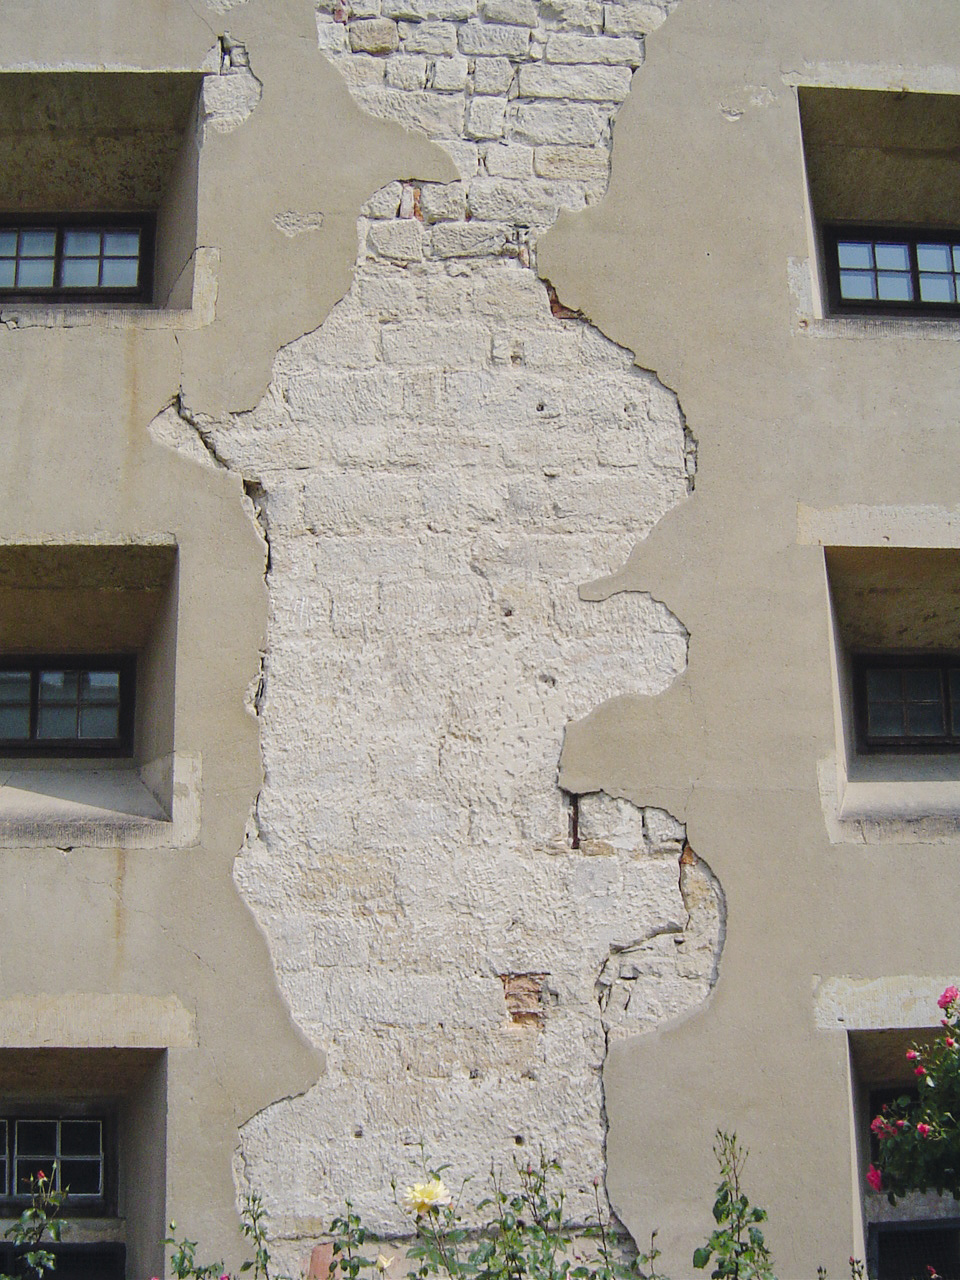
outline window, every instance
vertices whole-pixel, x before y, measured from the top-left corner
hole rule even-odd
[[[74,304],[127,303],[178,309],[193,306],[197,247],[198,102],[203,76],[197,72],[30,72],[6,72],[0,79],[0,296],[7,302]]]
[[[820,269],[815,275],[823,312],[828,315],[882,315],[954,318],[960,316],[960,188],[956,182],[956,156],[960,141],[960,95],[830,88],[803,86],[798,91],[811,226]]]
[[[45,217],[6,223],[0,219],[0,295],[36,299],[106,300],[149,300],[152,282],[153,219],[105,215],[88,219]]]
[[[855,654],[852,659],[858,747],[860,751],[898,751],[903,750],[960,751],[960,656],[876,655]]]
[[[960,280],[960,232],[928,231],[909,231],[902,228],[831,225],[823,228],[823,236],[830,308],[834,312],[925,314],[960,314],[958,287]]]
[[[917,838],[954,830],[960,814],[960,549],[927,547],[827,546],[824,551],[830,613],[831,659],[837,751],[835,785],[821,770],[821,791],[827,815],[835,814],[841,824],[870,822],[870,839],[905,838],[904,820],[923,825],[911,828]],[[830,827],[833,839],[862,838],[863,827]]]
[[[132,749],[134,720],[135,658],[131,655],[80,657],[75,655],[55,657],[37,656],[6,658],[0,661],[0,750],[7,754],[40,754],[129,755]]]
[[[876,1280],[915,1280],[919,1277],[929,1277],[931,1269],[943,1280],[960,1280],[960,1227],[954,1222],[929,1221],[925,1222],[871,1224],[868,1239],[868,1274]]]
[[[68,1193],[62,1212],[67,1216],[95,1213],[103,1215],[112,1209],[112,1161],[108,1162],[106,1149],[112,1135],[112,1126],[107,1115],[94,1113],[89,1115],[16,1114],[0,1117],[0,1199],[12,1208],[29,1203],[33,1184],[41,1172],[51,1181],[53,1189]]]

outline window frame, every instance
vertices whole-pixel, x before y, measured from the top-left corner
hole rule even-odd
[[[949,241],[960,246],[960,228],[895,224],[824,222],[820,229],[822,255],[827,292],[828,314],[835,316],[850,315],[898,316],[928,318],[960,318],[960,301],[952,303],[924,302],[920,300],[920,289],[917,244],[930,240]],[[858,238],[868,241],[891,240],[908,243],[914,299],[907,301],[872,299],[844,299],[840,293],[839,240]]]
[[[109,212],[73,214],[68,212],[19,214],[15,212],[0,212],[0,231],[47,229],[55,231],[54,284],[51,288],[0,287],[0,299],[30,302],[116,303],[151,302],[153,295],[154,265],[157,214]],[[136,287],[103,286],[80,288],[64,287],[59,283],[62,271],[64,233],[71,230],[127,231],[137,229],[140,235],[138,282]]]
[[[48,1104],[0,1105],[0,1121],[6,1121],[6,1172],[8,1186],[14,1187],[14,1136],[16,1121],[34,1121],[95,1120],[101,1123],[102,1159],[102,1193],[98,1196],[67,1195],[60,1213],[63,1218],[72,1219],[116,1217],[118,1201],[118,1125],[115,1105],[103,1100],[91,1100],[83,1103],[59,1104],[53,1101]],[[17,1217],[31,1202],[30,1194],[17,1194],[0,1186],[0,1217]]]
[[[0,756],[30,758],[69,757],[127,758],[133,755],[135,719],[136,654],[94,654],[33,653],[0,656],[0,671],[29,670],[31,677],[30,712],[30,739],[0,738]],[[53,669],[91,671],[118,670],[120,675],[119,690],[119,732],[116,739],[36,738],[40,672]]]
[[[960,669],[960,652],[939,652],[929,653],[884,651],[880,653],[870,652],[854,652],[850,654],[853,690],[854,722],[857,753],[861,755],[918,754],[939,754],[960,753],[960,732],[953,733],[949,728],[943,736],[915,736],[906,734],[895,737],[871,738],[867,731],[867,707],[866,674],[868,669],[886,668],[909,669],[937,669],[940,673],[945,725],[952,725],[952,710],[948,674],[951,668]]]

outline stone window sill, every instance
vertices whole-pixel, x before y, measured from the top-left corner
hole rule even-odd
[[[186,847],[198,842],[200,821],[200,758],[179,754],[141,766],[128,761],[72,760],[7,760],[0,768],[0,848],[23,847],[106,847],[141,848]],[[161,804],[157,794],[172,794],[171,813]]]

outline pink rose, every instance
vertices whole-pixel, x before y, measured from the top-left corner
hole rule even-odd
[[[867,1172],[866,1179],[873,1190],[879,1192],[882,1188],[882,1175],[871,1162]]]
[[[906,1055],[907,1060],[912,1061],[919,1059],[919,1054],[915,1049],[911,1049],[906,1051]]]
[[[944,991],[937,1001],[939,1008],[946,1010],[960,999],[960,990],[954,985],[950,985]]]
[[[956,1046],[956,1042],[954,1038],[950,1037],[945,1037],[945,1043],[946,1047],[952,1049]]]
[[[925,1123],[921,1122],[916,1125],[917,1133],[922,1137],[928,1136],[931,1130],[930,1126]]]
[[[915,1069],[915,1075],[919,1076],[923,1076],[925,1073],[925,1069],[922,1065],[918,1065]]]
[[[902,1119],[897,1121],[897,1127],[902,1130],[907,1127],[907,1122]]]

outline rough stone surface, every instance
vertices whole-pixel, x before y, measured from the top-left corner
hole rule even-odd
[[[367,0],[349,13],[349,42],[326,34],[338,15],[319,10],[320,45],[365,108],[439,140],[465,176],[454,184],[392,183],[370,197],[358,221],[359,253],[352,287],[319,328],[278,353],[269,390],[255,411],[199,424],[208,451],[247,480],[270,541],[270,614],[260,711],[265,781],[235,877],[267,935],[281,988],[299,1024],[326,1053],[327,1073],[307,1095],[277,1103],[244,1125],[237,1178],[262,1190],[278,1235],[301,1240],[348,1196],[372,1226],[395,1232],[407,1224],[390,1209],[389,1178],[411,1179],[425,1150],[474,1178],[522,1144],[562,1158],[576,1213],[589,1211],[593,1175],[603,1171],[605,1128],[601,1073],[609,1037],[643,1032],[704,1000],[715,980],[723,928],[722,894],[670,815],[599,795],[572,801],[556,787],[564,726],[614,694],[658,694],[686,665],[687,632],[663,605],[638,592],[583,602],[577,584],[618,569],[635,543],[688,492],[693,461],[676,397],[584,320],[559,312],[534,270],[537,237],[559,214],[601,197],[608,178],[612,117],[643,51],[637,38],[604,36],[592,6],[485,0],[479,16],[467,0],[405,0],[375,16]],[[562,34],[576,39],[577,59],[542,65],[543,51]],[[547,102],[503,96],[518,81]],[[280,1265],[299,1266],[303,1246],[293,1243]],[[162,438],[186,450],[174,420]]]

